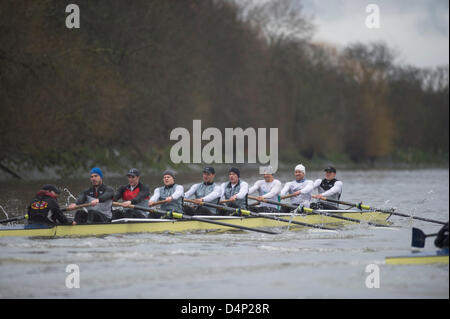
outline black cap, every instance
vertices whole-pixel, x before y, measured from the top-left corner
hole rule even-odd
[[[332,166],[328,166],[328,167],[324,169],[324,171],[329,172],[331,172],[336,173],[336,169]]]
[[[171,177],[175,178],[175,173],[171,170],[167,170],[163,172],[163,176],[168,175],[173,176]]]
[[[60,190],[54,185],[50,184],[47,184],[42,187],[42,190],[50,191],[54,191],[56,194],[60,194]]]
[[[238,168],[236,168],[232,167],[231,169],[230,167],[229,173],[231,172],[235,173],[239,178],[240,176],[240,172]]]
[[[135,168],[131,168],[126,175],[127,176],[140,176],[140,172]]]
[[[203,173],[214,174],[215,174],[215,171],[213,167],[206,167],[203,169]]]

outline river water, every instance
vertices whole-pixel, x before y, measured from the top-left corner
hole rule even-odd
[[[112,235],[100,237],[44,239],[18,238],[0,238],[0,298],[219,298],[449,298],[449,265],[385,265],[384,257],[411,253],[411,227],[417,227],[428,233],[438,232],[440,225],[394,216],[390,219],[398,229],[381,229],[358,224],[348,225],[337,233],[315,230],[287,231],[272,235],[250,232]],[[383,208],[395,207],[398,212],[447,221],[449,217],[449,169],[421,169],[417,170],[358,170],[338,172],[338,178],[344,182],[343,200],[364,203]],[[38,182],[0,183],[0,204],[11,216],[23,214],[28,202],[42,183]],[[80,272],[79,288],[66,288],[66,266],[76,264]],[[60,187],[69,189],[75,196],[89,184],[88,180],[78,181],[54,182]],[[202,175],[187,174],[177,179],[186,189]],[[379,273],[379,288],[367,288],[368,276],[374,276]],[[292,172],[280,172],[277,176],[283,183],[294,178]],[[104,181],[114,187],[126,182],[126,178]],[[434,251],[433,239],[428,237],[424,251]],[[160,183],[157,177],[144,179],[152,188]],[[242,178],[251,184],[260,177],[243,174]],[[310,171],[306,178],[322,178],[322,172]],[[61,205],[65,204],[68,192],[64,192],[60,199]]]

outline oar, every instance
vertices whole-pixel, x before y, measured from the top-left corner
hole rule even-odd
[[[430,234],[426,234],[421,230],[417,228],[412,228],[412,241],[411,246],[416,247],[423,248],[425,245],[425,239],[428,237],[433,237],[438,235],[438,233]]]
[[[364,205],[361,203],[353,203],[342,201],[331,199],[326,198],[322,200],[345,205],[358,208],[359,209],[372,210],[389,214],[420,220],[439,224],[444,225],[447,223],[445,222],[439,221],[427,218],[419,217],[405,214],[392,211],[393,210],[385,210],[369,206],[370,205]]]
[[[201,203],[203,204],[198,204],[193,201],[194,200],[184,199],[184,201],[193,203],[197,205],[202,205],[227,211],[240,213],[245,216],[255,216],[279,221],[289,223],[291,223],[303,226],[314,228],[329,230],[335,230],[330,228],[313,224],[310,224],[281,218],[273,216],[269,216],[257,213],[247,210],[233,208],[214,204],[206,202]]]
[[[296,206],[269,200],[266,199],[263,201],[272,204],[279,205],[294,209],[299,211],[300,212],[304,212],[312,214],[316,214],[334,218],[348,221],[358,223],[363,223],[363,221],[349,217],[341,216],[334,214],[326,212],[315,210],[308,208],[301,206],[303,207],[296,207]],[[384,225],[368,221],[365,221],[367,224],[378,227],[389,227],[386,225]],[[248,196],[248,198],[256,200],[258,200],[257,198],[252,196]]]
[[[17,221],[21,220],[26,219],[26,216],[20,216],[18,217],[10,218],[8,219],[0,220],[0,223],[6,223],[10,222]]]
[[[293,194],[289,194],[284,196],[279,197],[282,199],[286,199],[297,196],[299,195],[297,194],[291,193]],[[247,197],[250,198],[250,196]]]
[[[159,214],[162,216],[166,216],[170,218],[180,219],[193,220],[213,224],[225,226],[238,229],[252,231],[269,234],[277,234],[279,233],[259,229],[251,228],[244,226],[235,225],[222,222],[218,221],[201,218],[195,217],[188,215],[180,213],[174,212],[166,212],[158,209],[145,207],[134,205],[130,205],[129,208],[143,210]],[[117,202],[113,202],[113,206],[121,206],[123,207],[122,203]]]

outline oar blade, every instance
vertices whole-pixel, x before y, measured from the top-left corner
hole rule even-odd
[[[417,228],[412,228],[412,241],[411,246],[415,247],[422,248],[425,246],[425,241],[426,237],[425,233],[421,230]]]

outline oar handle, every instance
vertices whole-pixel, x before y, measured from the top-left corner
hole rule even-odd
[[[128,206],[124,206],[124,204],[119,202],[113,202],[113,206],[118,206],[126,208],[136,209],[150,212],[151,213],[159,214],[161,216],[168,216],[169,212],[164,211],[159,209],[154,208],[146,207],[135,205],[132,204]]]
[[[284,195],[286,196],[281,196],[281,199],[286,199],[297,196],[299,195],[292,193],[294,194]]]
[[[225,203],[234,202],[234,200],[229,199],[227,200],[223,200],[218,203]]]
[[[190,199],[187,199],[185,197],[183,201],[185,202],[192,203],[198,205],[202,205],[200,206],[204,205],[204,202],[200,202],[200,203],[194,200]]]
[[[290,204],[274,201],[266,199],[265,198],[264,202],[267,203],[281,206],[293,209],[295,209],[299,206],[295,206]],[[256,197],[252,196],[248,196],[248,198],[259,201]]]
[[[264,198],[260,199],[258,197],[252,196],[249,195],[248,198],[254,200],[255,200],[259,202],[266,202],[268,201]]]

